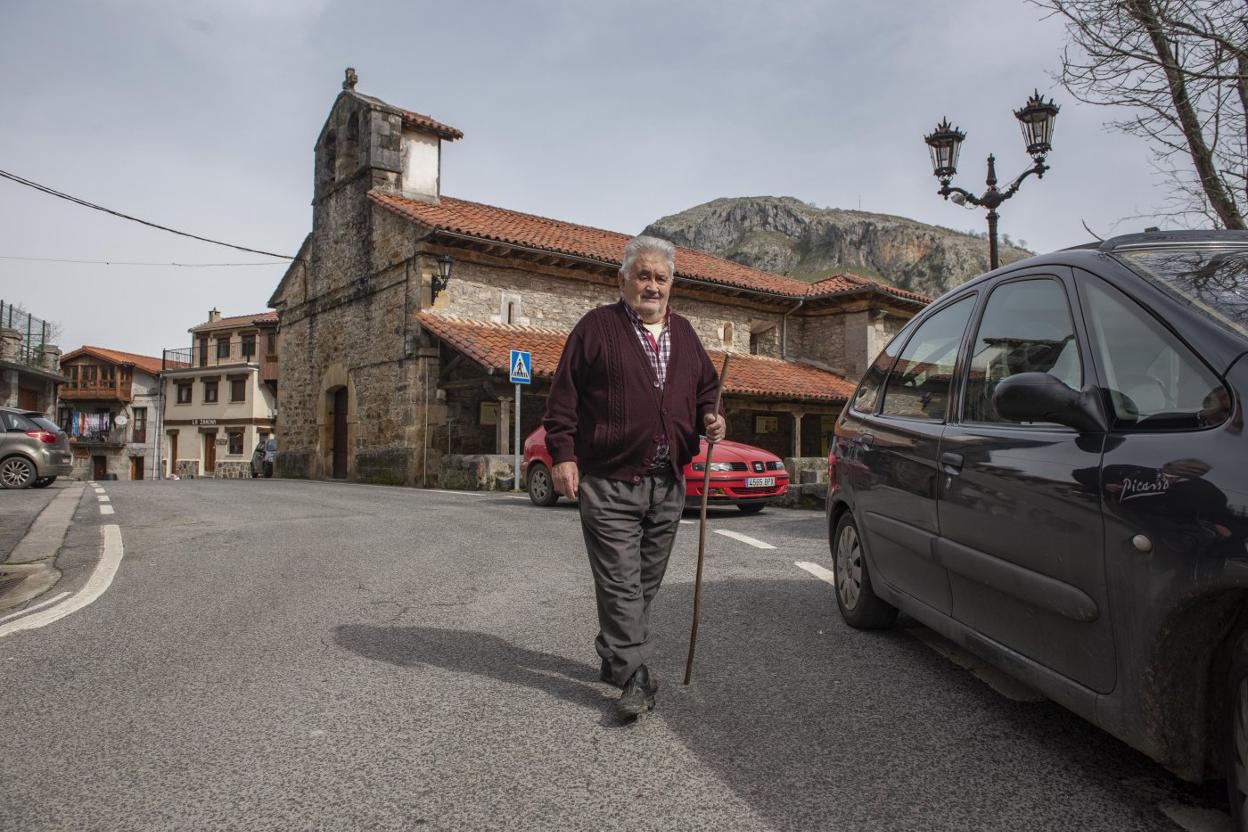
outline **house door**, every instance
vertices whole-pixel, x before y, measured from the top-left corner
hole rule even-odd
[[[345,479],[347,475],[347,392],[346,388],[338,388],[333,394],[332,415],[333,421],[332,456],[332,477],[336,479]]]
[[[98,481],[105,480],[107,473],[107,456],[96,455],[92,457],[93,473],[93,480]]]
[[[170,440],[169,463],[169,472],[170,476],[175,475],[177,470],[178,438],[179,433],[169,433]]]
[[[131,457],[131,467],[130,476],[131,480],[142,480],[144,477],[144,457]]]
[[[203,451],[204,463],[204,475],[215,473],[215,459],[216,433],[203,433],[204,453]]]
[[[39,395],[38,391],[26,388],[19,388],[18,395],[18,404],[21,409],[32,411],[39,410],[38,401]]]

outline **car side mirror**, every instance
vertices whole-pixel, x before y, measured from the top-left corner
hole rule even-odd
[[[1094,390],[1076,391],[1048,373],[1027,372],[1009,376],[997,384],[992,396],[993,404],[1000,415],[1008,419],[1021,422],[1050,422],[1067,426],[1081,432],[1105,432],[1107,427],[1100,409],[1096,402]]]

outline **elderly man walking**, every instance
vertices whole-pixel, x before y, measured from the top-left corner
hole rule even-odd
[[[595,585],[599,631],[594,647],[602,660],[600,679],[623,688],[617,707],[622,716],[634,716],[653,709],[658,684],[647,665],[655,656],[649,616],[651,605],[663,579],[684,504],[683,468],[699,450],[699,432],[716,442],[727,432],[723,416],[715,412],[717,374],[690,323],[667,307],[674,274],[674,247],[665,240],[642,236],[628,242],[619,274],[620,301],[588,312],[570,334],[557,368],[544,419],[547,447],[552,457],[554,486],[559,493],[579,500],[581,523]]]

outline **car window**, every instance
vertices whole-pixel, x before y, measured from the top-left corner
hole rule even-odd
[[[881,413],[887,415],[930,420],[943,420],[956,358],[974,302],[974,295],[968,295],[933,314],[917,328],[899,356],[887,381]]]
[[[1156,319],[1126,295],[1097,278],[1086,282],[1081,289],[1086,320],[1091,334],[1093,352],[1101,369],[1116,429],[1166,430],[1193,429],[1220,424],[1230,415],[1231,395],[1212,371]]]
[[[876,358],[865,374],[851,402],[851,409],[861,413],[873,413],[875,408],[880,392],[891,366],[905,340],[905,329],[889,342]]]
[[[1248,335],[1248,252],[1241,248],[1202,247],[1191,248],[1149,248],[1116,255],[1147,279],[1160,284],[1181,300],[1222,325],[1242,335]]]
[[[30,417],[31,419],[38,427],[53,433],[58,433],[62,432],[60,427],[50,420],[43,417],[35,416],[37,417]]]
[[[991,397],[1000,381],[1018,373],[1037,372],[1051,374],[1071,389],[1078,390],[1083,387],[1083,369],[1069,305],[1065,290],[1060,282],[1049,277],[1002,283],[990,295],[972,346],[962,417],[967,422],[1013,422],[998,414]]]
[[[5,430],[16,432],[23,432],[40,430],[39,426],[35,424],[32,420],[18,413],[3,413]]]

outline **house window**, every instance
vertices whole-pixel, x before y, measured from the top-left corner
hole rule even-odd
[[[243,452],[243,433],[240,431],[228,432],[228,453],[232,455],[241,455]]]
[[[147,411],[146,407],[135,407],[133,411],[134,420],[132,430],[132,436],[131,441],[134,443],[146,443]]]
[[[203,367],[207,365],[208,351],[208,336],[200,336],[199,339],[198,362],[198,366]]]
[[[189,382],[177,384],[177,404],[188,404],[192,403],[192,384]]]
[[[750,335],[750,341],[749,345],[751,354],[756,355],[760,353],[760,340],[761,333],[752,333]]]
[[[230,340],[228,336],[218,336],[217,343],[217,360],[226,359],[230,358]]]
[[[245,401],[246,381],[244,378],[230,379],[231,397],[230,402],[240,402]]]
[[[270,332],[266,334],[267,348],[267,355],[277,355],[277,336],[276,332]]]
[[[244,358],[249,358],[254,356],[256,351],[256,336],[253,332],[252,334],[246,334],[242,336],[242,354]]]
[[[217,380],[203,381],[203,403],[216,403],[218,400],[218,386],[219,382]]]

